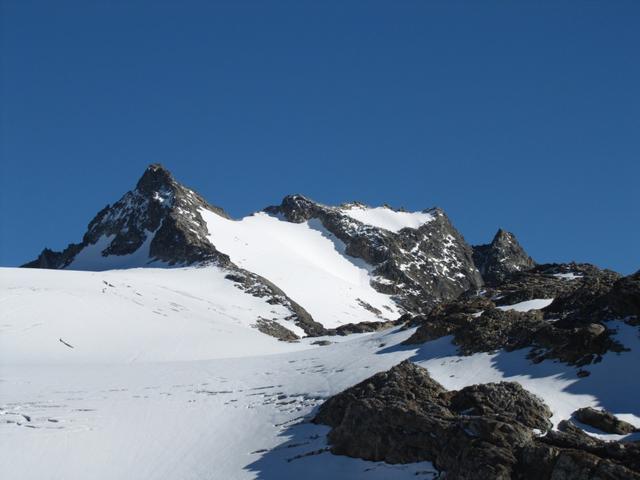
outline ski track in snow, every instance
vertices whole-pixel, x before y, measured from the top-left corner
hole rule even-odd
[[[206,284],[207,269],[158,270],[149,274],[141,270],[95,273],[0,269],[0,461],[4,478],[19,479],[225,479],[339,479],[435,478],[435,469],[427,462],[408,465],[391,465],[332,455],[326,451],[326,427],[308,423],[316,407],[329,396],[408,358],[427,368],[433,377],[450,390],[477,383],[507,380],[517,381],[548,402],[556,424],[581,406],[602,406],[640,427],[639,389],[629,381],[640,374],[640,342],[637,329],[615,321],[619,340],[632,351],[606,354],[602,362],[586,367],[592,375],[578,379],[575,368],[549,360],[535,365],[526,360],[527,350],[458,356],[449,336],[418,346],[400,345],[415,329],[326,338],[335,343],[322,347],[310,345],[316,338],[293,344],[278,342],[251,329],[240,313],[212,315],[209,302],[218,301],[217,309],[227,308],[209,289],[221,288],[214,279]],[[203,306],[207,322],[196,313]],[[231,295],[236,290],[221,290],[220,294]],[[74,346],[73,350],[61,343],[60,339]],[[615,435],[600,435],[604,438],[623,438]]]

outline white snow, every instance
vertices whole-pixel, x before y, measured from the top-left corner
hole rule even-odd
[[[534,299],[521,302],[513,305],[501,306],[497,307],[497,308],[505,311],[510,310],[514,310],[520,312],[526,312],[531,310],[535,310],[542,309],[548,306],[552,303],[554,299],[553,298],[549,299]]]
[[[603,407],[640,427],[639,388],[628,379],[640,376],[640,340],[636,328],[617,321],[608,325],[618,330],[617,339],[632,350],[605,354],[601,362],[586,367],[592,375],[578,379],[575,368],[549,361],[534,365],[526,358],[527,350],[458,356],[449,336],[418,346],[400,345],[415,329],[389,331],[332,338],[336,343],[323,347],[311,346],[312,337],[293,344],[278,342],[248,327],[249,317],[272,312],[220,278],[222,273],[208,268],[163,270],[157,269],[104,272],[82,272],[0,269],[0,460],[3,478],[26,480],[80,479],[89,476],[94,480],[227,479],[413,479],[417,472],[435,472],[430,464],[392,465],[331,455],[324,450],[328,428],[305,422],[317,406],[327,397],[407,358],[427,368],[435,379],[451,390],[489,381],[516,381],[544,399],[553,411],[555,424],[582,406]],[[71,349],[58,342],[59,337],[75,347]],[[424,473],[417,478],[434,478],[435,474]]]
[[[553,274],[554,277],[561,278],[568,280],[573,280],[578,279],[583,277],[581,276],[583,275],[572,272],[568,273],[561,273]]]
[[[365,261],[345,255],[345,244],[324,228],[320,221],[314,219],[303,223],[291,223],[265,213],[257,213],[239,220],[227,219],[204,209],[200,211],[207,224],[209,239],[220,251],[227,254],[237,265],[262,276],[279,286],[287,295],[306,309],[315,320],[330,328],[346,323],[354,323],[384,319],[395,319],[401,314],[394,301],[387,295],[379,293],[371,287],[371,268]],[[379,316],[362,306],[362,301],[380,311]]]
[[[133,253],[126,255],[113,255],[104,256],[103,251],[108,247],[116,236],[101,236],[95,244],[89,245],[81,250],[70,264],[66,268],[67,270],[98,271],[133,268],[139,267],[150,266],[160,267],[167,266],[162,262],[150,260],[149,250],[151,242],[153,238],[153,232],[147,232],[145,242]]]
[[[348,216],[365,224],[388,230],[395,233],[404,228],[409,228],[416,229],[426,223],[430,222],[434,217],[430,214],[426,212],[411,212],[397,211],[387,207],[368,207],[361,205],[353,205],[339,210]]]
[[[259,317],[275,320],[296,333],[304,333],[291,322],[284,319],[291,313],[281,306],[268,304],[265,300],[245,293],[224,277],[226,272],[215,267],[176,269],[138,269],[94,273],[84,272],[1,268],[0,273],[1,308],[0,313],[0,360],[4,363],[61,363],[167,361],[204,359],[265,354],[301,348],[292,344],[284,344],[251,328]],[[60,339],[74,347],[66,347]]]

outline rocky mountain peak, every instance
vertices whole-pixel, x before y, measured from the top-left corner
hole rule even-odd
[[[527,254],[516,238],[514,234],[503,229],[499,229],[490,244],[484,245],[474,246],[473,250],[474,262],[482,275],[484,280],[488,284],[493,285],[504,281],[507,276],[514,272],[527,270],[535,266],[535,262]]]
[[[80,268],[101,269],[100,265],[106,266],[110,263],[102,259],[109,257],[124,257],[146,249],[139,257],[146,263],[161,262],[172,265],[214,260],[221,263],[227,263],[228,259],[214,248],[207,239],[207,227],[198,210],[204,208],[226,217],[226,213],[221,209],[208,204],[200,195],[176,181],[168,170],[158,164],[152,164],[146,169],[133,190],[128,191],[115,203],[104,208],[91,220],[81,242],[69,245],[62,253],[45,249],[38,258],[24,266],[42,268]],[[92,257],[92,264],[88,266],[86,257]],[[81,265],[78,255],[83,252]]]
[[[173,189],[176,182],[171,173],[160,164],[150,164],[136,184],[136,190],[147,195],[153,195],[153,193],[163,190]]]

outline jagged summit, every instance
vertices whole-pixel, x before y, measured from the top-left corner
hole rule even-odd
[[[519,271],[527,270],[535,266],[535,262],[527,254],[516,238],[514,234],[500,228],[495,235],[491,243],[486,245],[473,246],[473,254],[475,263],[482,275],[485,282],[492,285],[504,281],[507,275]]]
[[[136,184],[136,190],[148,194],[153,194],[153,192],[161,190],[164,188],[170,188],[175,182],[171,172],[160,164],[150,164]]]
[[[151,164],[145,171],[133,190],[126,193],[117,202],[102,209],[91,221],[81,242],[69,245],[63,252],[56,252],[45,249],[38,258],[23,266],[41,268],[67,268],[93,270],[159,264],[176,265],[207,261],[216,261],[223,264],[228,261],[206,239],[207,229],[198,210],[207,209],[227,218],[223,209],[211,205],[195,192],[176,181],[168,170],[158,164]]]

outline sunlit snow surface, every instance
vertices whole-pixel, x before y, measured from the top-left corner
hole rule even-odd
[[[200,211],[207,224],[210,241],[222,252],[228,255],[234,263],[266,278],[282,288],[289,297],[303,306],[317,321],[330,328],[346,323],[354,323],[384,319],[395,319],[401,314],[390,296],[378,292],[371,287],[371,267],[362,260],[346,255],[344,243],[327,231],[319,221],[314,219],[304,223],[291,223],[265,213],[257,213],[239,220],[228,219],[206,210]],[[363,302],[380,311],[379,316],[364,307]]]
[[[370,207],[359,205],[354,205],[344,208],[340,208],[341,212],[356,220],[368,225],[388,230],[392,232],[397,232],[404,228],[410,228],[417,229],[422,225],[433,220],[433,216],[426,212],[411,212],[397,211],[387,207]]]
[[[552,303],[554,299],[553,298],[549,299],[534,299],[521,302],[516,304],[496,307],[499,309],[506,311],[510,310],[514,310],[520,312],[526,312],[532,310],[542,309],[548,306]]]
[[[65,269],[70,270],[93,271],[102,271],[107,270],[149,266],[162,267],[166,266],[163,262],[155,261],[151,261],[149,253],[150,245],[153,238],[153,232],[146,232],[146,238],[142,245],[133,253],[126,255],[112,255],[104,256],[103,252],[111,243],[116,235],[100,237],[96,243],[88,245],[80,251],[69,265]]]
[[[1,307],[0,312],[0,361],[7,363],[126,362],[191,360],[273,353],[300,348],[290,344],[284,344],[251,328],[259,317],[273,319],[290,329],[303,334],[292,322],[284,320],[291,313],[281,306],[268,304],[265,300],[245,293],[224,277],[226,272],[215,267],[175,269],[136,269],[101,272],[90,272],[0,268]],[[60,339],[73,346],[63,348]]]
[[[208,305],[206,279],[200,289],[189,279],[189,270],[162,270],[176,280],[158,277],[157,283],[140,271],[90,273],[0,269],[0,463],[3,479],[145,479],[340,479],[433,478],[433,468],[427,463],[402,466],[338,457],[323,451],[327,428],[306,422],[317,406],[327,397],[408,358],[427,368],[447,389],[482,382],[514,379],[543,398],[553,410],[556,423],[583,405],[601,406],[640,426],[637,379],[640,372],[640,343],[637,329],[616,321],[608,325],[618,328],[618,339],[632,351],[606,354],[602,362],[586,367],[592,375],[578,379],[575,368],[549,361],[534,365],[526,360],[526,350],[459,357],[448,336],[417,347],[400,345],[414,330],[398,330],[336,338],[337,343],[322,347],[310,345],[312,338],[292,345],[261,336],[241,322],[231,329],[227,313],[201,318],[197,305]],[[74,346],[73,350],[58,341],[61,337]],[[218,332],[210,336],[202,323]],[[182,306],[172,311],[170,301]]]

